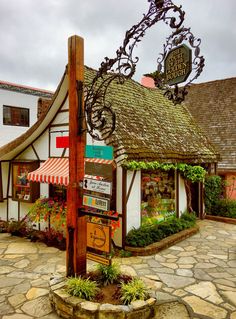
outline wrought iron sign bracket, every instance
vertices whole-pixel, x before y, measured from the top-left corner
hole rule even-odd
[[[204,58],[200,54],[200,47],[201,40],[194,37],[189,28],[184,28],[183,23],[185,14],[181,6],[177,6],[170,0],[147,0],[150,4],[148,12],[144,15],[140,22],[130,28],[126,33],[122,44],[116,52],[116,58],[111,58],[105,57],[91,84],[84,88],[86,96],[85,103],[85,113],[87,125],[87,129],[90,135],[96,140],[105,140],[115,131],[115,115],[111,103],[107,101],[106,97],[111,83],[115,81],[119,84],[123,84],[125,80],[129,79],[134,75],[139,58],[133,55],[133,51],[136,46],[142,39],[145,35],[146,31],[159,21],[166,23],[173,31],[164,45],[164,51],[157,60],[157,69],[154,76],[156,86],[163,91],[165,96],[175,104],[181,103],[184,99],[187,93],[187,88],[200,74],[204,66]],[[195,74],[184,87],[179,88],[178,84],[174,84],[174,88],[166,81],[164,69],[164,62],[168,52],[184,42],[188,43],[194,51],[194,58],[192,64],[192,70]]]
[[[80,81],[76,80],[76,84],[78,100],[78,115],[77,113],[78,121],[78,136],[80,136],[87,130],[85,127],[85,119],[84,108],[82,107],[83,99],[83,93],[84,85],[82,81]]]

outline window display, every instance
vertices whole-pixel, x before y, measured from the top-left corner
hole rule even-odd
[[[39,196],[39,183],[35,182],[30,182],[27,177],[28,173],[31,171],[35,170],[39,165],[38,161],[18,161],[12,163],[13,180],[13,184],[12,199],[15,200],[23,201],[28,202],[34,202]]]
[[[175,171],[167,171],[169,172],[162,171],[148,172],[144,171],[146,172],[142,172],[142,201],[141,208],[142,220],[142,224],[150,222],[154,222],[161,221],[175,214]]]

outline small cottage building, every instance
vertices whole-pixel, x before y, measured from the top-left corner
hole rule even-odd
[[[117,211],[122,225],[116,234],[114,240],[116,245],[122,246],[128,231],[134,227],[138,227],[149,218],[165,218],[169,215],[175,214],[179,216],[188,209],[189,195],[191,193],[191,205],[199,218],[203,218],[204,210],[202,191],[202,184],[197,182],[190,185],[186,183],[186,175],[182,175],[180,170],[176,169],[178,164],[206,167],[218,161],[218,156],[208,139],[194,121],[186,107],[182,105],[174,105],[164,97],[158,89],[147,88],[132,80],[128,80],[122,85],[113,82],[109,88],[106,99],[111,103],[116,116],[116,128],[113,134],[104,142],[93,141],[88,133],[86,144],[91,145],[108,145],[114,148],[114,160],[112,166],[112,197],[110,201],[110,209]],[[34,201],[41,196],[66,196],[66,188],[68,184],[69,150],[66,146],[59,145],[58,141],[63,137],[68,138],[69,113],[68,98],[68,75],[66,70],[46,112],[39,117],[38,121],[23,134],[0,148],[0,218],[6,220],[13,218],[19,219],[26,215]],[[97,72],[93,69],[85,67],[85,85],[90,83]],[[27,178],[31,171],[31,181]]]

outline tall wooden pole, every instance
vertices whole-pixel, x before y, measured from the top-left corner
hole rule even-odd
[[[85,216],[78,215],[78,210],[82,205],[82,183],[84,176],[84,151],[86,140],[84,110],[84,97],[83,93],[84,75],[84,45],[83,38],[77,36],[73,36],[68,39],[68,75],[69,97],[69,183],[67,197],[68,212],[67,215],[67,252],[66,256],[67,276],[82,275],[86,273],[86,221]]]

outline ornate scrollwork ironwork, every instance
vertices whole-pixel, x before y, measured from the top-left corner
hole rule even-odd
[[[163,21],[170,26],[174,30],[164,46],[164,52],[158,60],[158,71],[155,78],[155,82],[158,87],[165,90],[165,95],[175,103],[180,103],[186,94],[186,88],[180,90],[176,84],[174,90],[164,83],[163,76],[161,72],[162,68],[162,64],[169,48],[175,46],[188,38],[190,44],[195,50],[195,56],[194,63],[197,69],[197,73],[190,83],[200,74],[204,65],[204,59],[199,56],[199,39],[195,39],[189,29],[182,27],[185,13],[180,6],[174,5],[171,0],[148,0],[150,4],[148,12],[143,17],[139,23],[131,27],[126,33],[122,44],[116,52],[116,57],[111,59],[106,56],[91,84],[85,88],[86,99],[85,100],[85,110],[87,122],[87,128],[90,135],[97,140],[103,140],[109,137],[115,129],[115,114],[110,103],[106,101],[106,96],[111,82],[115,80],[118,84],[123,84],[125,80],[129,79],[134,75],[139,58],[133,56],[133,51],[135,46],[144,36],[147,30],[159,21]],[[200,62],[196,61],[200,58]]]
[[[190,85],[201,73],[204,67],[205,60],[203,56],[200,56],[200,47],[201,41],[199,38],[195,38],[193,34],[190,30],[190,28],[181,27],[172,33],[167,39],[166,44],[164,44],[164,51],[157,60],[157,71],[153,73],[153,78],[155,82],[156,87],[160,88],[160,89],[165,91],[164,95],[170,100],[172,100],[174,104],[178,104],[182,102],[187,94],[187,89]],[[176,83],[174,86],[174,89],[169,85],[166,82],[165,76],[164,76],[162,71],[163,69],[164,62],[169,51],[183,43],[187,41],[193,50],[194,54],[194,58],[192,62],[192,69],[195,73],[193,77],[189,79],[187,83],[183,87],[179,87]]]

